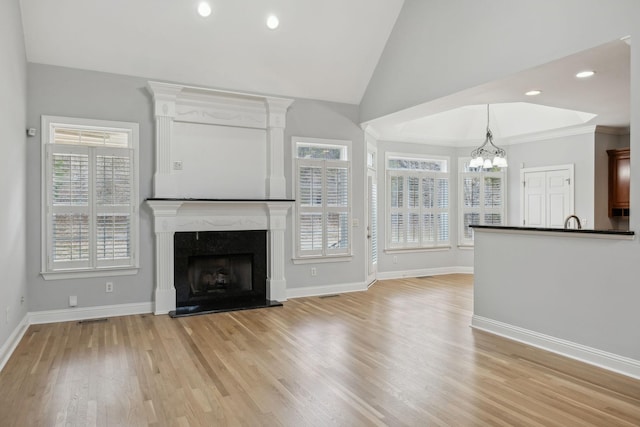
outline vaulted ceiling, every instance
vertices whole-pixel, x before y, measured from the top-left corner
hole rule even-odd
[[[230,90],[359,104],[403,5],[403,0],[208,0],[213,14],[205,18],[197,14],[197,7],[201,0],[54,0],[20,0],[28,62],[107,72]],[[462,145],[483,136],[486,123],[485,104],[504,104],[493,109],[493,131],[497,139],[586,123],[622,127],[629,125],[629,45],[622,41],[617,41],[474,88],[376,120],[367,125],[383,139]],[[596,69],[596,76],[580,82],[573,75],[583,69]],[[265,22],[270,13],[278,16],[281,25],[275,30],[268,29]],[[544,93],[536,97],[525,97],[524,91],[540,88]]]
[[[359,104],[401,8],[404,0],[208,0],[213,12],[204,19],[196,12],[200,0],[57,0],[53,1],[21,0],[23,23],[28,61],[32,62],[145,77],[224,89]],[[267,29],[266,20],[271,13],[278,16],[281,25],[275,30]]]

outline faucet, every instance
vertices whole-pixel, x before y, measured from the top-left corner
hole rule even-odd
[[[568,229],[569,222],[573,217],[576,221],[577,225],[577,229],[582,229],[580,219],[577,215],[573,214],[572,214],[565,219],[564,225],[564,229]]]

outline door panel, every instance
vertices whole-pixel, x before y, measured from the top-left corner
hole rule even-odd
[[[523,216],[523,225],[531,227],[554,228],[562,228],[566,217],[572,214],[573,206],[572,166],[560,169],[554,168],[537,168],[533,171],[522,170],[523,184],[522,202]]]
[[[535,227],[545,227],[546,222],[545,195],[545,172],[531,172],[525,174],[525,215],[524,217],[526,226]]]

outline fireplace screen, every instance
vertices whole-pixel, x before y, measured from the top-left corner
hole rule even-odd
[[[190,256],[188,262],[188,273],[191,295],[195,296],[211,294],[232,293],[238,294],[244,291],[251,291],[252,287],[252,256],[248,254],[235,254],[237,255],[217,256]]]
[[[267,302],[266,282],[267,278],[267,234],[265,230],[242,231],[176,232],[174,238],[174,284],[176,291],[176,312],[186,312],[250,308],[257,306],[264,306]]]

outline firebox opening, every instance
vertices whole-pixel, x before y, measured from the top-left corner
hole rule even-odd
[[[174,284],[176,291],[176,311],[169,313],[174,316],[180,316],[212,312],[237,310],[278,305],[268,300],[267,289],[267,230],[252,230],[250,231],[220,231],[176,232],[174,236]]]

